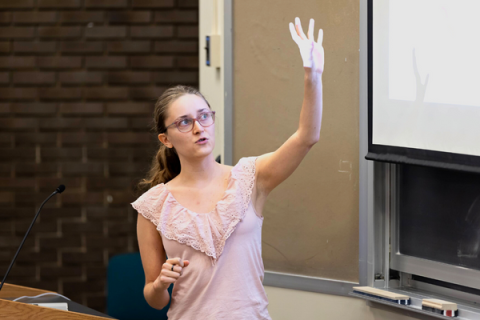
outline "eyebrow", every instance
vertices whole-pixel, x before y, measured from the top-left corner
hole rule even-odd
[[[190,117],[188,116],[190,115],[184,115],[179,117],[175,120],[186,118]],[[206,108],[202,108],[204,109],[197,110],[197,114],[198,113],[202,112],[208,109]]]

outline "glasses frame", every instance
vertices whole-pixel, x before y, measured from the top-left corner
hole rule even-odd
[[[185,118],[179,119],[174,122],[166,127],[164,131],[161,133],[165,133],[168,129],[170,127],[174,125],[176,126],[179,131],[179,132],[186,133],[191,132],[193,129],[195,125],[195,121],[199,122],[202,127],[208,127],[214,124],[215,122],[215,111],[209,111],[205,112],[202,112],[202,115],[203,114],[207,113],[212,114],[213,123],[209,125],[205,126],[200,123],[198,119],[199,118]],[[193,120],[191,129],[188,131],[180,131],[179,126],[178,128],[178,123],[184,120],[187,119]]]

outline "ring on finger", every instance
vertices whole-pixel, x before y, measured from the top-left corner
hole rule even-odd
[[[171,271],[174,271],[174,265],[172,265]]]

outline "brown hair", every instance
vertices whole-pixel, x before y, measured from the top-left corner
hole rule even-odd
[[[143,192],[156,185],[162,183],[166,183],[174,178],[180,173],[181,167],[180,160],[174,147],[170,148],[167,147],[159,141],[160,145],[157,153],[153,158],[151,166],[146,178],[142,179],[137,185],[137,189]],[[190,86],[178,85],[167,89],[160,97],[155,104],[153,124],[152,130],[158,134],[165,132],[165,120],[168,116],[168,111],[171,104],[177,99],[186,94],[193,94],[203,98],[211,110],[210,105],[203,95],[196,89]]]

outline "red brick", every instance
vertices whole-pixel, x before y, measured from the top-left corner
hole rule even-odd
[[[38,89],[34,88],[1,88],[0,91],[0,99],[3,100],[33,100],[37,98],[38,93]]]
[[[82,91],[81,88],[42,88],[44,89],[40,90],[39,95],[41,99],[58,100],[73,100],[80,99],[82,95]]]
[[[126,88],[118,87],[108,87],[106,88],[103,87],[99,88],[85,88],[85,92],[84,95],[87,100],[121,100],[128,99],[129,93]]]
[[[60,51],[64,53],[70,53],[79,54],[77,53],[83,54],[102,53],[104,49],[104,46],[103,42],[95,41],[94,42],[88,41],[63,41],[60,46]]]
[[[14,139],[15,139],[15,143],[17,146],[20,145],[24,145],[43,144],[48,145],[55,144],[57,140],[57,134],[55,133],[16,133]]]
[[[14,163],[0,163],[0,172],[2,175],[3,176],[7,176],[7,177],[11,176],[11,172],[14,172]],[[0,217],[5,214],[5,212],[1,210],[0,211]]]
[[[56,173],[58,170],[58,164],[54,163],[31,163],[24,162],[20,163],[16,163],[15,169],[16,173],[21,174],[47,174]]]
[[[109,166],[109,171],[111,175],[115,175],[136,174],[146,174],[146,173],[149,169],[149,164],[147,163],[144,164],[140,163],[120,163],[122,164],[115,163],[111,163]]]
[[[18,189],[28,189],[35,188],[36,183],[35,180],[27,178],[0,178],[0,187],[6,187]],[[36,149],[31,149],[34,150]]]
[[[198,51],[198,42],[196,41],[156,41],[155,44],[155,52],[164,53],[197,53]]]
[[[49,177],[39,177],[37,180],[38,187],[42,190],[49,191],[62,184],[65,185],[68,191],[73,190],[79,190],[82,186],[82,178],[80,177],[63,178]],[[59,218],[82,218],[82,208],[44,208],[41,214],[46,213],[40,217],[42,221],[55,220]]]
[[[86,239],[86,246],[90,248],[90,247],[95,248],[115,248],[124,249],[128,247],[128,237],[110,237],[110,233],[109,236],[95,235],[89,235]],[[127,224],[131,228],[133,225],[127,222],[122,223]]]
[[[130,158],[130,153],[131,149],[125,148],[113,148],[109,147],[111,148],[88,148],[87,153],[87,158],[89,159],[100,160],[104,160],[113,159],[117,161],[123,160],[122,161],[128,160],[129,156]]]
[[[58,56],[54,57],[37,57],[37,65],[39,68],[54,69],[80,68],[82,65],[82,57],[67,57]]]
[[[117,129],[127,129],[128,127],[128,120],[125,118],[91,118],[85,120],[85,127],[88,129],[98,129],[102,130]]]
[[[109,52],[114,53],[146,53],[150,52],[151,48],[151,43],[148,41],[116,41],[112,42],[109,42],[107,48]]]
[[[124,68],[127,66],[127,62],[126,57],[121,57],[101,56],[97,56],[93,57],[86,57],[86,66],[87,68],[96,69],[115,69]]]
[[[41,38],[48,38],[67,39],[80,38],[82,33],[81,27],[60,27],[56,26],[54,27],[39,27],[38,30],[38,36]]]
[[[198,23],[198,10],[167,10],[169,11],[163,10],[165,11],[159,11],[155,12],[155,22],[160,23]]]
[[[45,54],[54,53],[56,50],[57,45],[55,41],[28,42],[18,41],[14,41],[13,46],[13,51],[15,52],[22,53],[26,53]]]
[[[148,87],[140,86],[142,87],[133,87],[129,89],[131,98],[137,100],[143,100],[156,101],[166,89],[165,87],[156,87],[152,86]]]
[[[108,19],[111,24],[120,23],[126,23],[130,24],[139,23],[150,23],[151,21],[151,12],[149,11],[133,11],[127,12],[119,11],[117,12],[113,11],[108,14]]]
[[[62,164],[62,173],[72,175],[78,174],[82,174],[98,176],[98,175],[103,176],[104,170],[104,164],[102,163],[81,163],[75,162],[69,163],[65,162],[63,163]]]
[[[4,0],[0,1],[0,8],[3,9],[16,9],[33,8],[34,6],[34,0]]]
[[[146,130],[152,128],[153,124],[154,124],[152,118],[150,117],[146,118],[131,118],[130,121],[130,128],[135,129],[141,129]]]
[[[132,178],[128,178],[122,177],[116,178],[92,177],[88,177],[86,183],[86,188],[90,190],[98,189],[102,189],[106,188],[113,189],[117,188],[118,189],[128,188],[133,189],[134,185]],[[93,214],[92,218],[88,208],[87,210],[87,220],[104,219],[107,217],[100,216],[99,218],[97,214]],[[88,148],[87,153],[87,158],[94,158],[91,153],[92,148]],[[106,150],[112,148],[93,148],[96,150]],[[114,217],[117,219],[121,219],[120,212]],[[124,210],[122,215],[126,218],[128,213]],[[95,153],[95,151],[92,152]],[[101,156],[98,157],[101,158]]]
[[[143,68],[152,69],[167,68],[171,68],[174,66],[174,62],[173,57],[169,56],[138,56],[134,57],[130,57],[130,66],[133,68]]]
[[[59,73],[59,81],[63,84],[71,85],[86,84],[101,84],[103,76],[101,72],[88,72],[82,71],[80,72],[63,72]]]
[[[110,144],[135,144],[133,145],[142,144],[151,144],[153,139],[152,140],[153,135],[146,133],[120,132],[116,132],[118,133],[108,133],[107,136],[107,142]]]
[[[114,39],[125,38],[127,30],[126,27],[122,26],[110,26],[104,27],[100,26],[96,26],[94,27],[85,29],[85,37],[88,39]]]
[[[35,227],[31,229],[31,233],[35,234],[47,232],[57,232],[57,224],[55,221],[41,222],[40,221],[35,224]],[[15,224],[16,230],[19,235],[23,236],[30,226],[31,222],[25,221],[16,221]],[[43,201],[49,194],[35,193],[34,197],[43,202]],[[16,198],[20,198],[20,202],[22,202],[23,198],[29,198],[28,194],[21,193],[17,193]]]
[[[23,115],[32,115],[39,116],[48,115],[52,115],[56,114],[57,109],[57,105],[53,103],[42,103],[36,102],[34,103],[16,103],[12,104],[12,109],[13,113]]]
[[[82,149],[80,148],[64,148],[66,147],[58,148],[53,148],[43,147],[42,149],[41,147],[40,155],[42,160],[53,160],[51,159],[59,160],[63,160],[67,159],[72,160],[80,160],[82,157]]]
[[[10,131],[26,129],[27,130],[34,130],[36,129],[38,125],[38,121],[37,119],[27,118],[17,118],[13,119],[0,119],[0,127],[4,130],[8,130]]]
[[[126,0],[85,0],[85,7],[88,8],[126,8],[128,4]]]
[[[177,57],[177,61],[176,66],[180,68],[187,68],[194,69],[198,69],[199,65],[199,58],[198,56],[184,57]]]
[[[40,275],[41,279],[50,277],[55,279],[59,277],[82,277],[82,267],[80,266],[75,267],[71,266],[67,267],[63,266],[61,267],[40,267]],[[81,238],[79,237],[68,238],[62,237],[56,238],[39,238],[41,248],[42,247],[54,248],[77,247],[81,247]]]
[[[112,72],[108,73],[107,77],[107,81],[110,83],[115,84],[140,84],[149,83],[151,79],[150,72],[133,72],[129,71],[131,72]]]
[[[32,27],[0,27],[0,38],[8,38],[13,39],[26,38],[24,39],[33,38],[35,35],[35,29]]]
[[[34,72],[27,71],[23,72],[13,72],[13,82],[14,84],[47,85],[51,85],[55,83],[56,79],[54,72]]]
[[[14,203],[15,197],[15,193],[13,192],[0,192],[0,203]],[[0,243],[4,242],[3,238],[1,242],[0,240]],[[16,246],[18,246],[17,244]]]
[[[99,251],[100,252],[90,252],[86,253],[76,252],[62,252],[62,260],[65,264],[82,263],[82,264],[95,262],[98,263],[103,263],[103,252]],[[76,282],[64,281],[64,292],[68,297],[72,296],[67,292],[83,292],[88,291],[88,287],[92,285],[98,287],[98,290],[104,290],[104,285],[97,283]]]
[[[35,12],[16,12],[13,18],[13,22],[17,24],[51,24],[57,22],[57,12],[33,11]]]
[[[128,219],[128,211],[124,208],[93,207],[91,207],[87,207],[86,210],[87,221],[95,221],[99,222],[108,221],[114,221],[120,219],[124,220]],[[100,178],[94,177],[96,178],[87,178],[87,181],[96,180],[105,180],[105,178]],[[113,181],[121,181],[126,178],[112,178]]]
[[[40,128],[45,129],[55,130],[62,129],[77,129],[82,128],[84,123],[83,119],[75,118],[52,118],[48,119],[40,119],[39,124]]]
[[[166,84],[180,84],[178,83],[187,84],[194,84],[198,83],[199,76],[197,72],[175,71],[177,72],[156,72],[154,75],[154,79],[155,83]]]
[[[166,8],[173,7],[174,5],[174,0],[133,0],[132,4],[133,8]]]
[[[107,228],[107,232],[109,237],[115,239],[115,236],[124,236],[128,234],[135,234],[136,225],[125,221],[109,221],[105,223]],[[127,205],[135,200],[135,198],[127,192],[120,192],[111,192],[113,198],[114,204],[122,204]]]
[[[8,147],[13,145],[14,137],[14,135],[9,133],[5,134],[0,134],[0,145],[3,147]]]
[[[75,11],[71,12],[60,12],[60,20],[62,24],[80,24],[78,23],[84,24],[92,22],[95,23],[100,23],[104,21],[104,16],[105,16],[104,12],[96,11]]]
[[[169,38],[173,36],[173,27],[171,26],[132,26],[130,29],[130,36],[133,38],[151,38],[155,39],[162,38]]]
[[[80,144],[99,145],[103,144],[104,139],[103,135],[96,133],[90,133],[80,132],[78,133],[62,133],[60,134],[62,143],[62,145],[76,145]]]
[[[11,48],[10,41],[0,41],[0,53],[6,53],[10,52]]]
[[[42,8],[53,8],[57,9],[62,8],[68,9],[69,8],[79,8],[81,5],[81,0],[37,0],[39,1],[38,6]]]
[[[10,81],[10,73],[8,72],[0,72],[0,83],[3,84],[8,84]]]
[[[199,5],[199,0],[179,0],[178,5],[181,8],[197,8]]]
[[[198,26],[181,26],[177,27],[177,37],[182,38],[197,38],[199,37],[199,33]]]
[[[14,148],[0,148],[0,160],[3,161],[8,160],[23,161],[27,160],[34,161],[35,159],[35,155],[36,151],[34,147],[26,148],[21,148],[18,147]]]
[[[137,103],[130,102],[126,103],[107,103],[106,108],[108,114],[115,115],[153,115],[154,103]]]
[[[60,107],[60,113],[64,114],[65,115],[74,115],[72,116],[79,115],[83,116],[88,115],[102,115],[103,113],[103,104],[101,103],[63,103]]]
[[[30,68],[35,67],[35,57],[27,56],[29,57],[0,57],[0,69],[11,69]]]
[[[12,19],[12,13],[10,12],[0,12],[0,24],[10,24],[10,23]]]

